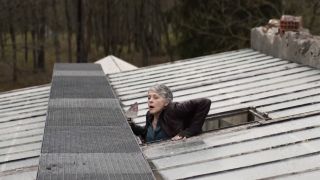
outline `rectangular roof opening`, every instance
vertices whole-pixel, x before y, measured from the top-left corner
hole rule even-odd
[[[265,120],[269,119],[266,115],[262,113],[257,111],[255,108],[251,107],[249,108],[243,109],[224,113],[220,114],[215,114],[207,117],[205,122],[202,128],[203,132],[205,132],[215,130],[232,127],[250,123],[252,122]]]
[[[259,121],[263,121],[271,119],[265,114],[260,112],[254,108],[253,107],[249,107],[249,108],[235,110],[233,111],[225,112],[217,114],[212,114],[207,116],[203,126],[202,129],[203,132],[208,132],[217,130],[222,129],[229,128],[233,127],[247,124]],[[148,144],[158,143],[165,142],[163,141],[159,141],[147,142],[149,143],[144,142],[138,137],[137,136],[137,140],[140,146],[144,146]]]

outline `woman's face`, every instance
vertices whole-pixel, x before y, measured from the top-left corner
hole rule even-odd
[[[164,107],[168,105],[168,104],[167,100],[155,92],[153,91],[149,91],[148,94],[148,102],[149,112],[154,115],[158,114],[162,111]]]

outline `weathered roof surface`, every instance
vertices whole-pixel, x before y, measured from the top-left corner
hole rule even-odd
[[[271,178],[304,179],[310,175],[318,178],[320,174],[320,120],[320,115],[316,116],[275,123],[262,126],[255,126],[251,128],[239,128],[232,131],[224,130],[203,134],[197,137],[191,138],[184,142],[168,142],[142,147],[146,158],[152,163],[154,170],[167,179],[193,178],[198,179],[238,179],[254,179]]]
[[[150,145],[143,147],[145,155],[159,172],[166,177],[176,177],[177,175],[211,179],[211,176],[233,179],[242,177],[246,179],[258,179],[254,175],[261,175],[261,177],[276,176],[285,179],[299,179],[303,178],[314,179],[319,176],[319,147],[316,143],[319,138],[319,109],[320,83],[319,70],[271,57],[249,49],[234,51],[165,64],[109,75],[111,81],[125,109],[133,102],[139,102],[139,117],[135,121],[144,125],[144,114],[146,110],[146,92],[149,86],[157,82],[163,82],[171,87],[176,101],[181,101],[196,97],[209,97],[213,102],[211,107],[210,114],[227,112],[252,106],[263,112],[267,113],[274,121],[258,122],[240,127],[206,133],[183,142],[167,142]],[[50,87],[47,85],[12,91],[0,94],[0,145],[1,161],[0,166],[0,179],[35,179],[41,145],[43,128],[31,127],[44,124],[45,114],[47,106],[40,103],[47,103]],[[187,169],[188,173],[179,171]],[[157,154],[164,155],[160,158]],[[9,131],[13,133],[1,133]],[[169,163],[161,163],[165,161]]]
[[[25,179],[35,179],[38,167],[39,157],[43,133],[43,129],[45,122],[50,85],[45,85],[41,86],[38,86],[16,90],[3,93],[0,93],[0,179]]]
[[[23,176],[23,180],[35,179],[38,167],[40,151],[46,116],[48,100],[50,89],[50,84],[31,87],[0,93],[0,180],[8,179],[12,180],[13,179],[21,180]],[[130,69],[134,69],[135,67],[113,56],[109,58],[109,56],[97,62],[97,63],[102,64],[105,73],[119,72]],[[116,66],[112,66],[106,61],[111,61],[118,64]]]
[[[146,93],[149,87],[156,83],[163,83],[169,86],[173,92],[175,101],[181,101],[193,98],[208,97],[213,101],[209,115],[226,112],[249,107],[255,107],[260,111],[267,114],[271,119],[280,118],[284,118],[301,114],[302,113],[318,113],[320,104],[319,100],[320,94],[320,71],[316,69],[294,63],[269,56],[250,49],[236,51],[201,57],[178,62],[144,68],[126,72],[113,74],[109,75],[110,80],[126,110],[131,103],[139,102],[139,116],[136,120],[137,123],[143,122],[147,107]]]
[[[163,83],[172,88],[175,102],[195,98],[206,97],[211,99],[212,103],[209,115],[222,114],[252,107],[261,113],[267,115],[269,119],[230,129],[210,132],[183,141],[159,143],[143,147],[144,153],[153,166],[154,170],[167,179],[186,178],[209,178],[234,179],[234,177],[246,179],[256,179],[270,177],[296,178],[309,177],[318,177],[320,166],[319,162],[320,142],[319,124],[320,114],[320,71],[316,69],[269,56],[250,49],[229,52],[201,57],[124,72],[108,75],[111,83],[122,103],[124,110],[128,109],[130,104],[138,101],[139,105],[138,118],[134,119],[136,123],[143,125],[145,120],[144,116],[147,111],[147,103],[146,93],[149,87],[156,83]]]

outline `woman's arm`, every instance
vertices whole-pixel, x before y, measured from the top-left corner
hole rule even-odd
[[[181,137],[188,137],[196,135],[200,133],[201,133],[203,124],[204,124],[205,119],[210,109],[211,103],[211,99],[201,98],[199,99],[195,99],[179,103],[179,105],[177,105],[177,109],[178,113],[182,113],[186,114],[191,115],[191,118],[186,118],[190,120],[183,123],[187,124],[186,125],[185,129],[178,134]]]
[[[132,120],[128,120],[129,124],[130,125],[132,130],[136,136],[140,136],[144,139],[147,133],[147,127],[149,127],[150,123],[150,112],[148,111],[146,115],[146,121],[145,126],[140,126],[135,124]]]
[[[136,136],[141,136],[145,137],[144,136],[146,132],[146,126],[142,126],[144,127],[135,124],[132,120],[128,120],[128,122],[133,132]]]

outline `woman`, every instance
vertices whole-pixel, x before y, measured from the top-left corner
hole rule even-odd
[[[199,99],[195,99],[183,102],[172,102],[173,96],[171,90],[167,86],[160,84],[151,87],[148,91],[148,104],[149,110],[146,115],[146,125],[143,127],[130,123],[132,129],[135,134],[142,137],[144,141],[151,142],[170,139],[175,140],[185,139],[185,138],[196,135],[201,133],[202,126],[209,111],[211,103],[212,102],[208,99],[203,98]]]

